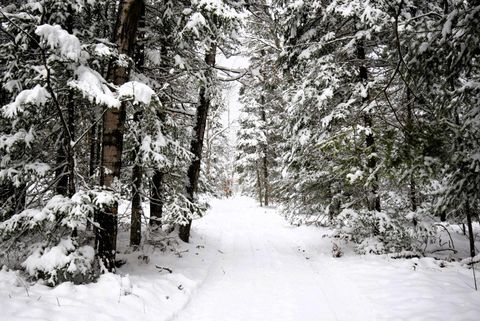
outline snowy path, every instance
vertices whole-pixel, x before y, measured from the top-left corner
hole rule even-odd
[[[194,226],[194,233],[204,237],[206,247],[218,249],[205,281],[192,296],[185,309],[174,319],[175,321],[248,320],[373,320],[372,310],[367,301],[362,298],[354,287],[337,272],[321,262],[312,263],[299,242],[302,238],[300,232],[290,227],[274,211],[256,206],[252,200],[245,198],[214,202],[212,212]]]
[[[128,232],[123,232],[119,237],[122,253],[118,255],[128,261],[117,273],[102,275],[97,282],[85,285],[76,285],[66,282],[54,288],[24,280],[21,273],[0,268],[0,321],[166,321],[273,321],[346,320],[357,321],[390,320],[480,321],[480,294],[473,289],[472,271],[457,262],[438,261],[431,258],[411,259],[392,259],[385,255],[355,255],[350,244],[339,244],[345,253],[341,258],[331,258],[332,239],[324,236],[329,230],[312,227],[291,227],[272,209],[259,208],[252,199],[239,197],[225,200],[213,200],[209,214],[194,222],[191,242],[176,244],[164,252],[146,245],[141,252],[150,258],[146,263],[139,252],[131,252],[128,246]],[[155,266],[171,268],[172,273],[160,270]]]

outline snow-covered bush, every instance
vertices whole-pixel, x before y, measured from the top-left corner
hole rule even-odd
[[[368,253],[380,254],[385,253],[392,253],[404,251],[418,251],[422,252],[429,236],[434,236],[436,229],[427,222],[417,221],[413,222],[411,215],[402,215],[398,212],[382,211],[382,212],[363,210],[355,210],[348,208],[341,211],[339,215],[336,217],[337,235],[347,239],[357,244],[356,251],[363,254]]]
[[[28,274],[36,279],[44,279],[47,284],[52,286],[64,281],[72,281],[75,283],[84,283],[92,280],[96,277],[93,269],[95,260],[95,252],[92,246],[87,245],[79,246],[75,238],[68,237],[60,240],[58,244],[52,247],[45,246],[41,246],[34,251],[22,264]]]
[[[117,201],[115,194],[102,190],[92,190],[87,192],[81,191],[74,194],[71,198],[60,195],[55,195],[47,202],[43,208],[29,208],[0,223],[0,242],[5,245],[0,253],[0,263],[15,268],[23,268],[33,279],[43,279],[47,284],[52,286],[64,281],[72,281],[76,283],[83,283],[93,280],[97,275],[92,244],[93,237],[92,232],[86,229],[87,221],[93,222],[94,212]]]
[[[192,220],[203,216],[207,209],[207,203],[200,201],[192,202],[185,196],[181,194],[172,194],[173,199],[168,200],[165,210],[165,216],[163,219],[168,222],[172,222],[172,224],[176,224],[183,225],[188,224],[189,220]]]

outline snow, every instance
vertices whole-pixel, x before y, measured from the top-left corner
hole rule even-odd
[[[62,29],[60,25],[54,25],[44,24],[37,27],[35,33],[39,36],[49,45],[51,49],[58,49],[61,55],[66,58],[76,61],[80,58],[81,54],[81,45],[79,40],[76,36],[69,34],[66,30]]]
[[[7,134],[0,136],[0,149],[3,149],[10,153],[10,149],[18,142],[25,142],[26,146],[29,147],[34,137],[32,128],[30,128],[29,132],[27,132],[23,129],[21,129],[14,133],[9,135]]]
[[[36,209],[26,209],[20,213],[0,223],[0,232],[5,233],[16,229],[25,221],[30,222],[30,227],[32,227],[39,222],[47,219],[52,221],[54,217],[43,211]]]
[[[41,248],[37,249],[34,254],[29,256],[22,264],[28,274],[34,277],[38,273],[48,274],[49,278],[46,282],[54,283],[57,276],[57,270],[66,267],[66,271],[70,273],[80,272],[81,273],[85,273],[89,270],[94,258],[94,249],[90,246],[84,246],[75,251],[76,247],[75,246],[70,238],[66,238],[61,240],[58,245],[45,250]]]
[[[363,177],[364,173],[364,172],[358,169],[356,169],[354,173],[350,173],[346,175],[347,179],[348,179],[350,184],[352,184],[359,179]]]
[[[160,64],[162,61],[162,56],[160,50],[156,50],[148,49],[146,50],[145,51],[145,55],[147,59],[155,65],[160,65]]]
[[[85,66],[81,65],[76,69],[75,74],[76,79],[69,82],[69,86],[70,86],[80,91],[90,102],[104,105],[108,107],[118,108],[121,101],[131,100],[133,104],[141,103],[146,105],[150,104],[156,93],[147,85],[137,81],[130,81],[120,86],[117,93],[113,93],[107,85],[106,80],[97,72]]]
[[[51,168],[48,164],[41,162],[36,161],[36,162],[29,163],[24,165],[24,171],[27,172],[31,172],[35,173],[35,175],[42,177],[46,175],[50,170]]]
[[[204,27],[208,24],[207,23],[205,19],[201,13],[195,12],[190,18],[185,27],[185,31],[186,30],[193,32],[198,38],[200,34],[199,29]]]
[[[456,8],[455,10],[451,10],[453,11],[449,13],[444,24],[442,28],[442,40],[445,41],[448,35],[451,34],[453,21],[457,16],[458,15],[458,11]]]
[[[190,244],[180,243],[176,248],[161,252],[145,245],[142,252],[130,252],[123,244],[129,241],[120,236],[120,258],[127,258],[127,263],[116,274],[104,274],[96,283],[76,286],[66,282],[52,289],[40,284],[29,285],[19,274],[4,270],[0,271],[0,319],[7,321],[52,320],[149,321],[260,320],[477,320],[480,313],[480,294],[473,289],[472,272],[459,262],[438,261],[431,258],[397,259],[385,255],[379,256],[354,254],[350,246],[338,239],[331,238],[331,231],[311,226],[292,227],[272,208],[260,208],[252,199],[241,197],[224,200],[213,200],[209,214],[193,223],[192,237]],[[331,257],[334,244],[344,253],[341,258]],[[171,274],[161,267],[172,269]]]
[[[118,200],[115,194],[111,192],[106,190],[101,190],[103,191],[97,191],[94,193],[95,195],[93,202],[97,205],[100,206],[108,206],[113,204],[118,201]]]
[[[155,92],[147,85],[137,81],[130,81],[120,86],[119,91],[118,89],[119,100],[128,100],[133,99],[133,104],[143,103],[141,104],[150,105],[151,101],[155,94]]]
[[[80,66],[76,69],[75,74],[76,80],[69,82],[69,86],[73,87],[81,92],[85,98],[87,98],[90,102],[116,108],[120,107],[120,103],[118,99],[114,97],[114,95],[108,87],[104,78],[97,72],[85,66]]]
[[[103,57],[107,57],[112,55],[113,53],[111,49],[107,46],[105,44],[99,43],[94,46],[94,53],[98,56]]]
[[[7,118],[13,118],[24,111],[24,106],[29,104],[38,106],[43,105],[47,102],[50,97],[50,95],[46,89],[39,85],[37,85],[33,88],[24,90],[17,95],[14,102],[7,105],[2,108],[3,115]]]

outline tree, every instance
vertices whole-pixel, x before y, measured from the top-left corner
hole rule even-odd
[[[107,110],[103,117],[102,155],[101,162],[100,185],[110,188],[115,188],[115,180],[120,178],[122,162],[122,158],[124,127],[126,115],[126,103],[122,102],[119,108],[112,108]],[[135,42],[138,26],[140,20],[142,9],[144,5],[143,0],[122,0],[119,6],[117,20],[113,37],[113,41],[117,46],[120,55],[124,55],[124,59],[133,58]],[[96,243],[97,253],[108,271],[115,271],[115,265],[116,240],[117,232],[117,220],[118,204],[114,202],[111,206],[107,206],[102,213],[98,216],[99,224]],[[116,85],[121,85],[126,83],[129,79],[130,67],[119,63],[110,66],[109,79]]]
[[[198,184],[200,173],[204,137],[207,118],[211,103],[210,93],[208,92],[212,74],[212,69],[206,71],[205,80],[205,84],[200,88],[199,99],[196,116],[196,122],[194,128],[194,135],[191,144],[191,148],[190,150],[193,155],[192,162],[188,170],[188,177],[187,194],[189,201],[193,203],[195,200],[195,195],[198,191]],[[211,43],[205,55],[205,63],[211,68],[215,65],[216,51],[216,43]],[[179,236],[183,241],[188,242],[190,237],[191,219],[189,219],[187,223],[183,225],[180,225]]]
[[[208,112],[211,107],[212,99],[216,90],[215,80],[216,76],[214,69],[216,60],[217,48],[224,45],[228,46],[225,36],[232,32],[238,28],[238,19],[237,10],[241,10],[242,5],[235,2],[226,1],[219,3],[213,3],[201,1],[192,6],[191,17],[187,25],[196,38],[201,44],[205,53],[203,61],[204,70],[197,76],[200,83],[199,94],[199,99],[197,107],[196,116],[190,150],[193,155],[193,158],[188,170],[188,182],[186,188],[188,204],[191,212],[184,217],[179,229],[179,236],[183,241],[188,242],[190,233],[192,218],[201,213],[201,208],[197,201],[198,183],[200,175],[203,143]]]

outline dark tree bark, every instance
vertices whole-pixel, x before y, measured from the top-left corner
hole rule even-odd
[[[265,206],[269,206],[269,196],[270,196],[268,176],[268,142],[264,142],[266,143],[262,146],[263,150],[262,167],[263,171],[264,193],[264,202]],[[263,95],[261,97],[261,110],[260,115],[261,113],[261,119],[263,122],[266,127],[266,113],[264,103],[265,105],[265,99]],[[267,136],[265,132],[265,136]],[[266,130],[266,128],[263,129]]]
[[[381,211],[380,198],[378,194],[378,176],[379,175],[375,174],[375,178],[371,185],[371,186],[367,200],[369,210]],[[356,51],[357,57],[361,63],[359,70],[359,80],[365,85],[367,85],[368,77],[368,72],[366,67],[364,64],[366,58],[365,49],[363,42],[359,41],[357,45]],[[372,131],[370,130],[370,133],[366,135],[366,144],[367,152],[371,154],[375,152],[375,139]],[[373,123],[372,116],[368,112],[364,112],[363,116],[365,125],[365,127],[371,129],[373,127]],[[375,171],[377,165],[377,161],[376,157],[370,157],[367,161],[367,166],[371,171],[371,172]],[[369,99],[366,97],[362,100],[365,102]]]
[[[133,155],[132,184],[131,224],[130,231],[130,245],[137,249],[141,242],[141,220],[143,212],[141,203],[142,203],[141,191],[143,183],[143,168],[137,161],[137,157],[140,151],[141,137],[137,137],[137,146],[135,146]],[[137,42],[135,57],[135,65],[141,73],[143,70],[145,57],[144,52],[145,50],[143,42]],[[140,16],[140,20],[138,26],[140,30],[138,40],[142,40],[145,35],[144,29],[145,27],[145,6],[142,5]],[[143,113],[142,110],[135,112],[133,120],[140,129],[141,117]]]
[[[66,148],[67,152],[68,172],[68,196],[71,197],[76,192],[75,181],[75,163],[74,150],[71,143],[75,139],[75,107],[74,94],[72,90],[70,90],[68,100],[68,111],[67,118],[69,130],[71,137],[71,142],[69,139]]]
[[[97,144],[100,145],[97,138],[97,124],[93,123],[95,122],[95,118],[96,117],[92,116],[92,121],[91,128],[88,135],[89,153],[89,168],[88,173],[90,182],[93,182],[93,178],[98,164],[97,161]],[[86,225],[86,229],[90,231],[92,228],[91,221],[87,219]]]
[[[59,146],[57,161],[57,165],[60,166],[55,173],[58,180],[56,188],[56,192],[62,195],[66,195],[70,197],[75,193],[75,172],[74,151],[71,144],[75,137],[74,133],[75,131],[75,109],[74,92],[70,89],[66,98],[67,106],[67,116],[66,118],[68,131],[64,130],[62,133],[62,142]],[[73,33],[73,10],[70,5],[68,8],[68,15],[65,22],[66,29],[69,33]]]
[[[161,220],[163,212],[164,198],[164,174],[160,171],[156,170],[152,178],[151,185],[150,214],[150,226],[157,227],[161,225]]]
[[[142,180],[143,170],[141,165],[137,163],[136,158],[139,152],[140,148],[140,143],[135,148],[133,155],[133,161],[134,163],[132,171],[132,192],[131,215],[130,240],[130,245],[137,249],[141,242],[141,218],[143,213],[141,192],[142,184]],[[134,121],[139,124],[140,112],[136,112],[134,115]]]
[[[123,102],[119,108],[111,108],[106,111],[103,117],[103,130],[100,184],[108,188],[112,187],[114,180],[120,178],[122,162],[123,140],[124,129],[126,114],[126,106]],[[143,0],[120,0],[116,24],[113,36],[113,41],[118,47],[119,53],[133,57],[134,46],[142,8],[144,4]],[[96,246],[98,256],[102,261],[105,267],[109,271],[115,271],[116,240],[117,230],[117,222],[118,204],[113,204],[104,209],[102,213],[98,216],[100,227],[97,231]],[[130,68],[117,65],[111,65],[109,73],[109,79],[116,85],[121,85],[128,81]]]
[[[68,181],[68,168],[67,159],[66,144],[68,144],[69,139],[65,137],[64,131],[62,132],[58,144],[57,154],[56,158],[56,162],[57,168],[55,172],[55,178],[56,182],[55,191],[58,194],[63,195],[67,195]]]
[[[131,210],[131,217],[130,240],[130,245],[136,247],[140,246],[141,240],[141,219],[143,212],[141,204],[142,199],[140,192],[142,185],[142,168],[139,164],[134,164],[132,172],[132,184],[133,190]]]
[[[201,166],[201,160],[204,137],[207,117],[211,102],[211,100],[207,91],[209,85],[208,80],[213,77],[211,70],[207,70],[207,83],[203,84],[200,90],[199,96],[200,100],[197,109],[197,114],[196,123],[194,129],[194,137],[192,140],[190,150],[194,156],[193,160],[189,167],[188,173],[187,196],[191,202],[194,202],[198,187],[198,183]],[[191,225],[191,220],[189,219],[187,224],[184,225],[180,225],[179,234],[180,239],[186,242],[189,241]],[[216,53],[216,45],[212,44],[205,57],[205,61],[210,68],[215,65]]]
[[[165,189],[164,183],[165,173],[160,169],[156,168],[151,181],[150,190],[150,219],[149,223],[151,227],[157,228],[161,226],[162,222],[163,210],[165,195],[164,197]],[[161,50],[161,55],[164,57],[168,57],[169,53],[168,49],[174,45],[172,39],[169,35],[173,32],[170,25],[167,25],[164,34],[165,38],[162,39]],[[163,123],[166,121],[166,115],[164,110],[157,110],[157,118]],[[170,69],[171,65],[167,63],[167,59],[163,59],[161,65],[161,69],[166,71]],[[170,102],[163,96],[160,97],[163,106],[167,106]]]
[[[23,183],[19,187],[15,187],[11,182],[7,181],[0,184],[0,222],[8,219],[15,214],[25,210],[27,184]]]
[[[465,205],[465,209],[467,221],[468,233],[470,249],[470,256],[473,258],[475,255],[475,237],[472,224],[472,215],[470,205],[468,200],[467,200]]]
[[[262,184],[260,173],[260,167],[257,160],[256,165],[256,174],[258,189],[257,188],[258,194],[258,200],[259,198],[260,207],[264,206],[263,205],[263,196],[262,189],[263,191]]]
[[[97,146],[98,142],[97,137],[97,124],[93,124],[93,122],[96,120],[92,119],[92,125],[92,126],[89,133],[89,148],[90,146],[89,155],[89,175],[91,179],[94,176],[97,164]]]

